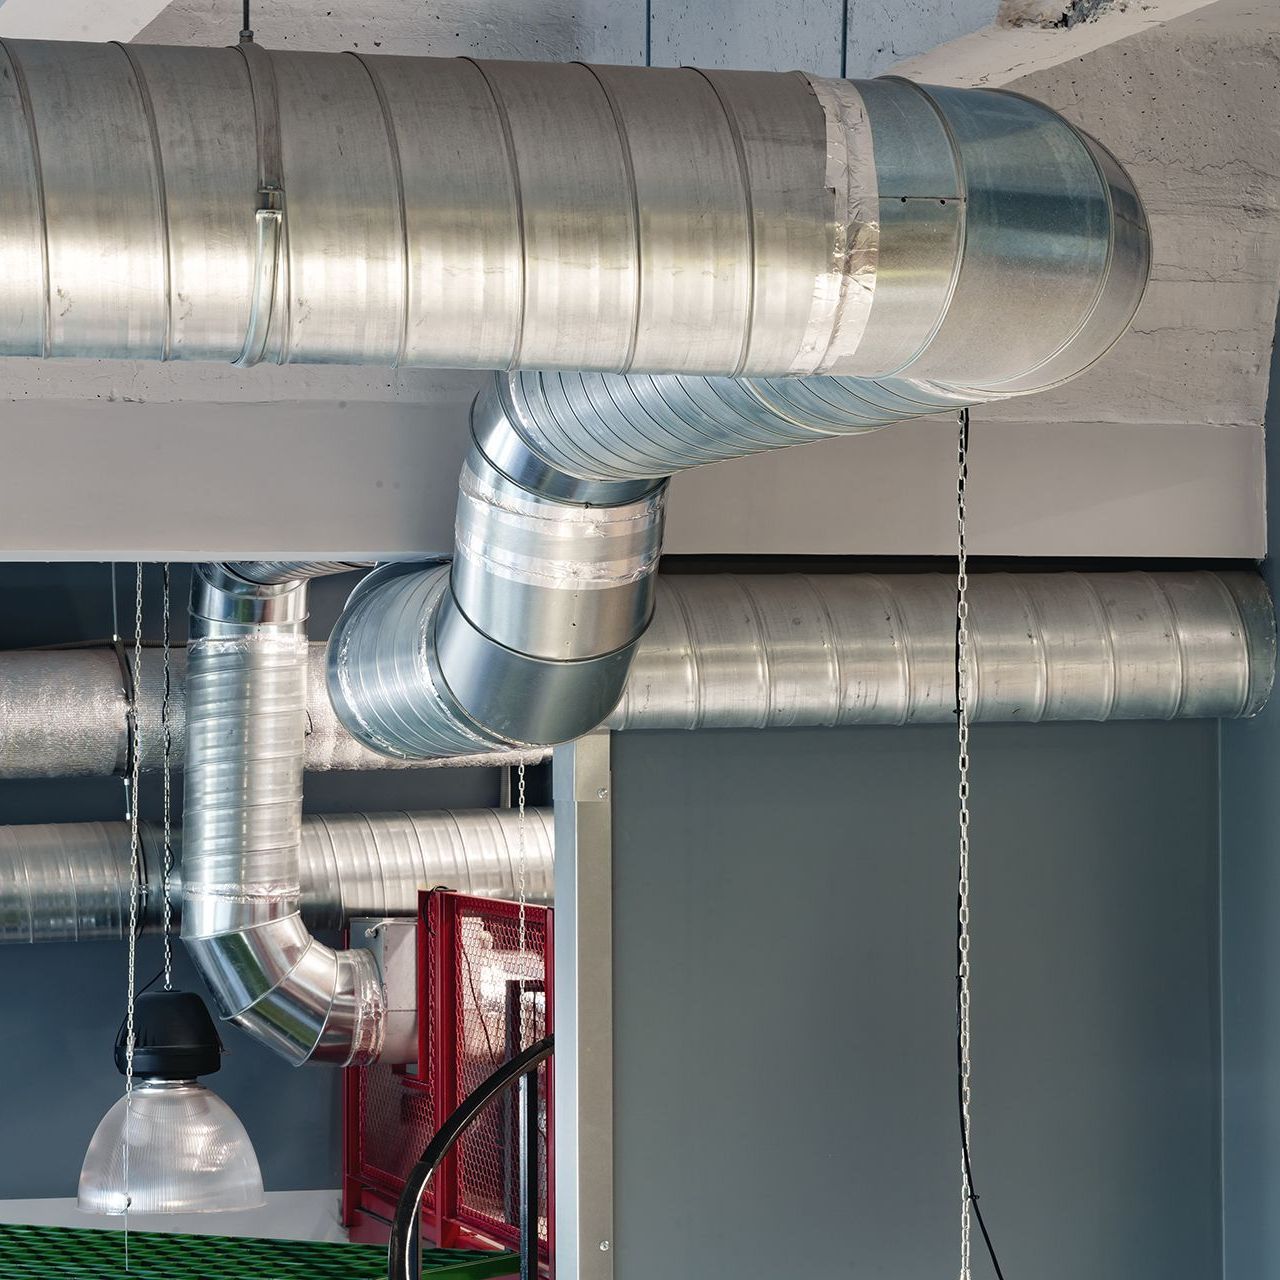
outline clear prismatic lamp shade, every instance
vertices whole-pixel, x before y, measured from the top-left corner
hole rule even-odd
[[[262,1179],[257,1158],[246,1130],[230,1107],[194,1077],[217,1069],[221,1051],[213,1024],[200,998],[191,993],[161,992],[139,998],[135,1042],[136,1082],[132,1094],[118,1100],[101,1121],[89,1145],[80,1176],[78,1206],[83,1212],[108,1215],[197,1213],[254,1209],[264,1204]]]
[[[229,1106],[213,1092],[195,1081],[144,1080],[136,1086],[131,1098],[119,1098],[98,1126],[86,1153],[79,1184],[78,1207],[84,1212],[121,1215],[126,1211],[125,1146],[129,1148],[128,1211],[143,1214],[191,1213],[252,1209],[264,1204],[262,1180],[257,1158],[246,1130]]]

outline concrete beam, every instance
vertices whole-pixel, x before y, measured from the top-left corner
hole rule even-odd
[[[1280,118],[1274,109],[1280,70],[1280,18],[1266,0],[1160,0],[1107,14],[1069,30],[987,30],[894,69],[924,83],[982,84],[1010,88],[1045,101],[1103,141],[1129,169],[1146,206],[1153,232],[1154,257],[1151,286],[1129,333],[1087,374],[1056,391],[982,410],[983,419],[1261,427],[1264,419],[1280,283]]]

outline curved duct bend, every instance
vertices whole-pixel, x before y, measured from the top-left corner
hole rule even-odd
[[[258,584],[222,565],[204,565],[194,573],[188,646],[182,936],[224,1017],[235,1022],[297,1064],[312,1059],[342,1064],[370,1062],[380,1054],[385,1020],[385,991],[372,954],[358,949],[337,951],[312,939],[300,913],[300,850],[306,721],[306,580]]]
[[[826,178],[835,196],[834,276],[817,280],[831,326],[814,337],[822,352],[789,368],[849,368],[867,375],[752,378],[655,374],[511,372],[497,375],[472,407],[472,446],[460,479],[454,563],[413,572],[392,566],[362,582],[329,641],[329,691],[339,719],[360,742],[385,755],[422,758],[571,740],[601,723],[620,699],[637,644],[652,616],[666,477],[694,466],[1044,389],[1082,372],[1122,334],[1140,301],[1150,265],[1146,218],[1127,175],[1103,148],[1046,107],[1006,93],[924,88],[898,80],[859,84],[813,80],[812,89],[826,116]],[[762,152],[746,156],[744,183],[763,185],[751,250],[756,289],[775,289],[768,215],[782,201]],[[776,334],[751,327],[744,352]]]

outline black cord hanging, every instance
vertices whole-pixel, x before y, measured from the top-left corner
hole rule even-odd
[[[982,1212],[975,1184],[969,1144],[968,1073],[967,1049],[968,897],[967,891],[968,791],[968,711],[967,704],[968,626],[967,573],[967,491],[970,418],[967,407],[959,415],[957,502],[958,558],[954,660],[955,710],[960,740],[961,863],[956,916],[957,993],[956,998],[957,1036],[957,1099],[966,1196],[998,1280],[1005,1280],[994,1245]],[[962,1280],[968,1280],[968,1230],[966,1221],[962,1261]]]

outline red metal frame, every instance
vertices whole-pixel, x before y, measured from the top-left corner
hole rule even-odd
[[[478,1012],[487,1041],[489,1032],[471,969],[475,962],[462,933],[479,929],[489,941],[499,930],[509,937],[518,930],[519,904],[434,890],[420,894],[417,940],[418,962],[419,1056],[417,1066],[353,1068],[343,1074],[343,1221],[355,1241],[385,1243],[405,1174],[427,1143],[478,1080],[477,1065],[488,1075],[488,1063],[470,1059],[461,1027]],[[518,1245],[517,1227],[469,1202],[457,1147],[438,1169],[423,1203],[423,1237],[445,1248],[509,1248]],[[546,1035],[554,1025],[554,960],[553,911],[532,904],[525,908],[526,952],[542,959]],[[544,1067],[543,1086],[546,1103],[546,1220],[542,1271],[551,1276],[554,1253],[554,1164],[552,1071]],[[463,1140],[462,1151],[501,1165],[505,1156],[483,1123]],[[467,994],[462,994],[464,970],[468,981]],[[381,1163],[370,1157],[374,1147]]]

